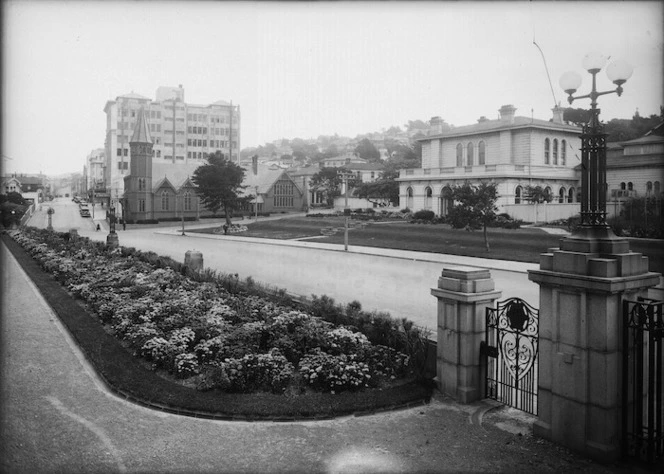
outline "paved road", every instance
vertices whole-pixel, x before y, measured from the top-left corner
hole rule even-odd
[[[250,276],[257,281],[281,288],[298,295],[328,295],[343,305],[357,299],[365,310],[387,311],[394,317],[406,317],[419,326],[436,329],[437,300],[430,293],[431,288],[437,286],[437,281],[444,267],[462,265],[490,268],[497,289],[502,291],[502,299],[509,297],[521,297],[535,307],[539,307],[538,286],[528,280],[526,271],[537,267],[533,264],[493,260],[468,257],[352,246],[344,253],[342,245],[316,243],[311,241],[286,241],[188,233],[183,237],[177,224],[173,229],[159,228],[118,231],[120,245],[151,251],[183,261],[186,250],[197,250],[203,253],[205,266],[224,273],[237,273],[242,279]],[[79,217],[75,203],[68,200],[55,200],[52,205],[57,212],[53,215],[54,230],[66,231],[77,227],[81,235],[100,240],[106,240],[107,231],[95,232],[90,220]],[[32,217],[28,224],[45,228],[44,209]]]
[[[66,331],[4,245],[0,244],[0,257],[3,262],[0,376],[2,403],[0,407],[0,473],[93,473],[316,472],[623,472],[614,467],[604,467],[570,454],[565,450],[530,436],[531,419],[509,410],[486,411],[491,407],[481,403],[464,407],[437,396],[429,405],[385,414],[312,422],[231,422],[204,420],[163,413],[134,405],[111,394],[97,377]]]

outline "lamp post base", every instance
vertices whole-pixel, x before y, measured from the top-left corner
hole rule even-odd
[[[587,225],[582,225],[570,236],[565,238],[560,241],[560,250],[572,252],[591,253],[606,255],[620,254],[629,252],[629,240],[615,235],[609,226]]]
[[[119,245],[119,239],[117,233],[113,232],[112,232],[110,233],[109,233],[106,240],[107,244],[107,247],[113,248],[117,248]]]

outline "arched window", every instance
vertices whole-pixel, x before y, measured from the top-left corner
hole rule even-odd
[[[572,203],[574,202],[574,198],[575,192],[574,188],[570,188],[568,195],[567,201],[568,203]]]
[[[626,185],[625,182],[621,182],[620,184],[620,188],[621,190],[625,190],[626,189]]]
[[[646,192],[649,196],[652,192],[653,188],[653,183],[650,181],[649,180],[646,184]]]
[[[452,192],[449,186],[445,186],[441,192],[441,216],[446,216],[453,205]]]
[[[546,164],[550,164],[550,140],[546,137],[544,144],[544,163]]]
[[[559,140],[555,139],[553,141],[553,165],[558,165],[558,141]]]
[[[467,166],[473,166],[474,164],[474,146],[472,142],[467,143]]]
[[[191,209],[191,194],[188,190],[187,192],[185,192],[183,197],[184,205],[184,210],[186,211],[190,211]]]
[[[657,196],[660,192],[660,183],[659,181],[655,181],[654,184],[654,192]]]
[[[484,141],[480,141],[478,145],[478,164],[481,165],[485,165],[486,163],[486,148],[485,143]]]
[[[548,186],[547,186],[544,191],[544,195],[545,195],[547,199],[546,200],[547,202],[551,202],[552,200],[553,195],[552,194],[552,189]]]
[[[459,143],[456,148],[456,166],[459,167],[463,166],[463,147],[461,143]]]
[[[517,186],[515,190],[515,204],[521,204],[522,196],[522,188],[521,186]]]
[[[560,203],[564,203],[565,201],[566,191],[564,187],[561,187],[559,191],[558,202]]]
[[[431,208],[432,202],[432,194],[433,196],[432,190],[430,187],[426,187],[425,190],[425,195],[424,208],[428,210],[432,209]]]
[[[560,164],[563,166],[567,165],[566,164],[566,150],[567,144],[566,140],[563,139],[561,142],[561,147]]]
[[[166,211],[169,210],[169,194],[168,192],[164,190],[161,194],[161,204],[162,210]]]
[[[407,200],[406,205],[408,209],[412,210],[413,206],[413,192],[412,188],[409,187],[407,190]]]
[[[146,183],[145,178],[139,178],[138,183],[138,189],[140,190],[144,190],[146,186]]]
[[[628,182],[627,185],[628,191],[632,191],[633,189],[633,184],[632,182]]]

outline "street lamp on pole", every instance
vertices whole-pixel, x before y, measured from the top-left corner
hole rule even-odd
[[[341,171],[340,176],[343,181],[345,193],[345,199],[344,214],[345,218],[344,237],[344,250],[347,251],[348,249],[348,232],[349,222],[350,210],[348,206],[348,181],[354,177],[352,173]]]
[[[580,75],[572,71],[564,73],[559,80],[559,84],[568,95],[568,101],[571,105],[574,100],[589,98],[591,102],[590,116],[588,122],[584,125],[581,137],[582,141],[581,200],[581,224],[578,231],[571,237],[585,239],[617,239],[606,222],[606,136],[603,125],[599,120],[600,110],[597,106],[597,98],[602,95],[614,93],[621,97],[623,90],[622,85],[631,77],[633,69],[626,61],[620,60],[611,63],[607,68],[607,76],[617,87],[613,90],[598,92],[596,85],[597,75],[605,65],[608,59],[598,53],[589,53],[582,60],[583,67],[592,75],[592,88],[589,94],[578,96],[573,95],[581,85],[582,80]]]

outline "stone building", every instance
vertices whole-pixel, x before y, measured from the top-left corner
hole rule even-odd
[[[451,203],[448,193],[452,187],[466,183],[495,182],[498,186],[499,198],[497,204],[500,212],[506,212],[516,218],[531,221],[551,220],[569,217],[579,213],[577,193],[580,182],[577,168],[580,164],[581,128],[563,123],[563,108],[554,106],[552,120],[543,120],[515,115],[516,108],[506,104],[499,110],[500,118],[492,121],[482,116],[476,124],[452,128],[445,131],[440,126],[419,140],[422,145],[422,168],[402,170],[398,179],[400,190],[400,207],[415,211],[423,209],[433,210],[437,215],[446,215]],[[554,200],[542,209],[526,202],[526,186],[541,186],[549,191]]]

